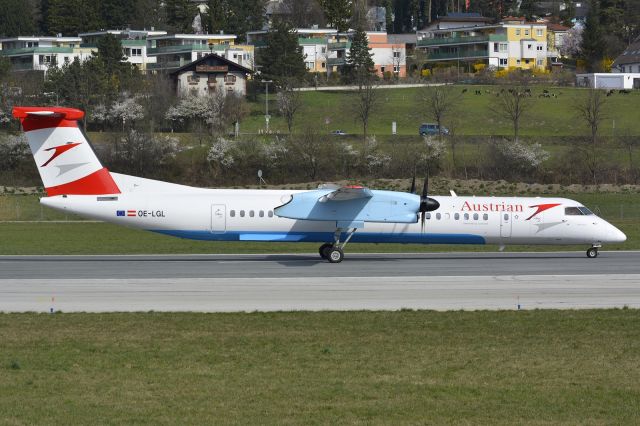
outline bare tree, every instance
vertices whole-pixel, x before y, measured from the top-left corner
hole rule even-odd
[[[524,85],[517,85],[506,89],[502,88],[498,93],[495,102],[490,108],[494,113],[512,122],[514,134],[514,140],[517,144],[519,140],[519,135],[521,119],[528,114],[531,104],[531,91]]]
[[[589,149],[585,151],[586,163],[590,170],[594,184],[597,184],[597,173],[601,155],[598,144],[598,133],[601,122],[606,118],[605,107],[606,102],[604,91],[597,89],[589,89],[586,97],[574,107],[577,117],[581,119],[590,129],[590,145]]]
[[[439,129],[439,137],[442,136],[443,123],[455,110],[460,98],[457,92],[450,86],[436,86],[434,87],[424,87],[419,93],[419,98],[420,102],[426,109],[428,115],[434,119],[438,125]]]
[[[366,142],[370,117],[374,111],[376,111],[380,103],[381,99],[379,95],[377,85],[375,85],[373,76],[367,73],[358,73],[358,89],[355,93],[354,104],[354,108],[356,119],[361,122],[363,129],[363,141]]]
[[[291,133],[294,120],[296,114],[302,105],[303,104],[300,92],[294,89],[293,85],[288,83],[283,85],[277,96],[278,108],[281,114],[285,117],[287,124],[288,132]]]

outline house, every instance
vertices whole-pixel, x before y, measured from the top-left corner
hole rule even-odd
[[[426,55],[425,64],[434,66],[438,64],[447,64],[472,70],[472,65],[481,64],[495,68],[544,69],[548,66],[547,53],[547,27],[545,23],[527,22],[524,18],[514,17],[506,17],[500,23],[490,24],[485,19],[475,16],[465,18],[445,19],[435,22],[425,29],[417,33],[417,40],[416,49],[422,49]]]
[[[148,69],[155,71],[170,72],[210,54],[215,53],[244,67],[254,68],[254,45],[235,45],[236,35],[224,34],[166,34],[164,35],[151,36],[147,38],[147,56],[155,58],[156,63],[149,63]]]
[[[316,72],[327,73],[328,43],[329,38],[333,37],[337,34],[337,30],[329,28],[319,28],[298,28],[294,30],[298,38],[298,43],[302,48],[302,52],[305,62],[306,69],[310,72]],[[259,49],[266,46],[267,30],[261,30],[247,32],[247,43],[252,45]]]
[[[147,38],[155,36],[166,35],[167,31],[143,30],[135,30],[127,29],[125,30],[107,30],[92,32],[82,33],[78,34],[82,41],[81,47],[97,51],[97,45],[100,39],[107,35],[112,35],[119,39],[122,46],[125,61],[135,65],[140,71],[147,71],[147,64],[156,64],[156,57],[147,55]]]
[[[213,53],[210,53],[190,63],[186,64],[174,71],[170,73],[172,79],[178,96],[185,96],[192,94],[199,96],[206,96],[221,92],[225,94],[234,93],[242,96],[246,96],[247,81],[253,70],[226,58]]]
[[[547,22],[546,24],[547,28],[547,56],[550,66],[562,66],[561,59],[562,55],[561,52],[570,28],[560,24]]]
[[[640,37],[639,37],[625,49],[622,54],[615,59],[612,65],[612,72],[615,73],[634,73],[632,72],[640,73]]]
[[[90,58],[93,50],[81,47],[81,38],[77,37],[67,37],[19,36],[10,38],[0,39],[0,56],[6,57],[10,60],[13,71],[42,71],[46,72],[50,67],[62,67],[64,64],[72,62],[76,58],[83,60]]]
[[[366,34],[368,43],[374,64],[374,68],[378,76],[393,75],[400,77],[406,77],[406,62],[407,56],[406,45],[403,43],[395,43],[390,41],[386,32],[382,31],[367,31]],[[338,33],[329,40],[328,47],[329,52],[328,61],[328,73],[340,71],[346,65],[350,50],[353,32],[346,33]]]
[[[592,73],[588,74],[576,74],[576,85],[580,87],[586,87],[600,89],[616,89],[621,90],[636,89],[640,89],[640,73]]]

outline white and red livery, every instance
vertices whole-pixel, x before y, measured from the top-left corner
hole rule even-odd
[[[52,107],[15,107],[12,115],[21,121],[47,193],[40,203],[53,208],[112,223],[185,238],[220,241],[321,242],[320,255],[331,262],[341,262],[346,242],[452,244],[510,244],[589,245],[587,256],[596,257],[602,244],[624,242],[626,235],[576,201],[564,198],[512,197],[427,196],[426,182],[421,196],[411,193],[374,190],[357,186],[340,187],[324,186],[312,191],[208,189],[185,186],[110,172],[102,166],[78,125],[85,113],[77,109]]]

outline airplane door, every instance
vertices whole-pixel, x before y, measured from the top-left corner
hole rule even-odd
[[[513,217],[512,213],[508,212],[501,212],[500,215],[500,237],[511,237],[512,233],[513,221]]]
[[[211,233],[222,233],[226,232],[226,205],[220,204],[212,204],[211,207]]]

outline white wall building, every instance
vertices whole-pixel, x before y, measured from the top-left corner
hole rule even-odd
[[[0,55],[9,58],[12,65],[12,70],[17,71],[27,71],[31,70],[46,71],[51,67],[61,67],[66,63],[70,63],[76,58],[83,60],[88,59],[91,55],[91,49],[86,49],[81,47],[81,37],[26,37],[20,36],[18,37],[0,39]]]
[[[588,74],[576,74],[576,82],[577,86],[601,89],[640,89],[640,73],[592,73]]]
[[[148,64],[152,64],[156,62],[156,57],[147,55],[147,37],[166,35],[167,31],[128,30],[110,30],[82,33],[78,34],[82,41],[82,47],[91,49],[96,52],[98,40],[108,34],[115,36],[120,40],[123,50],[123,56],[125,56],[127,61],[137,66],[140,70],[145,71]]]

